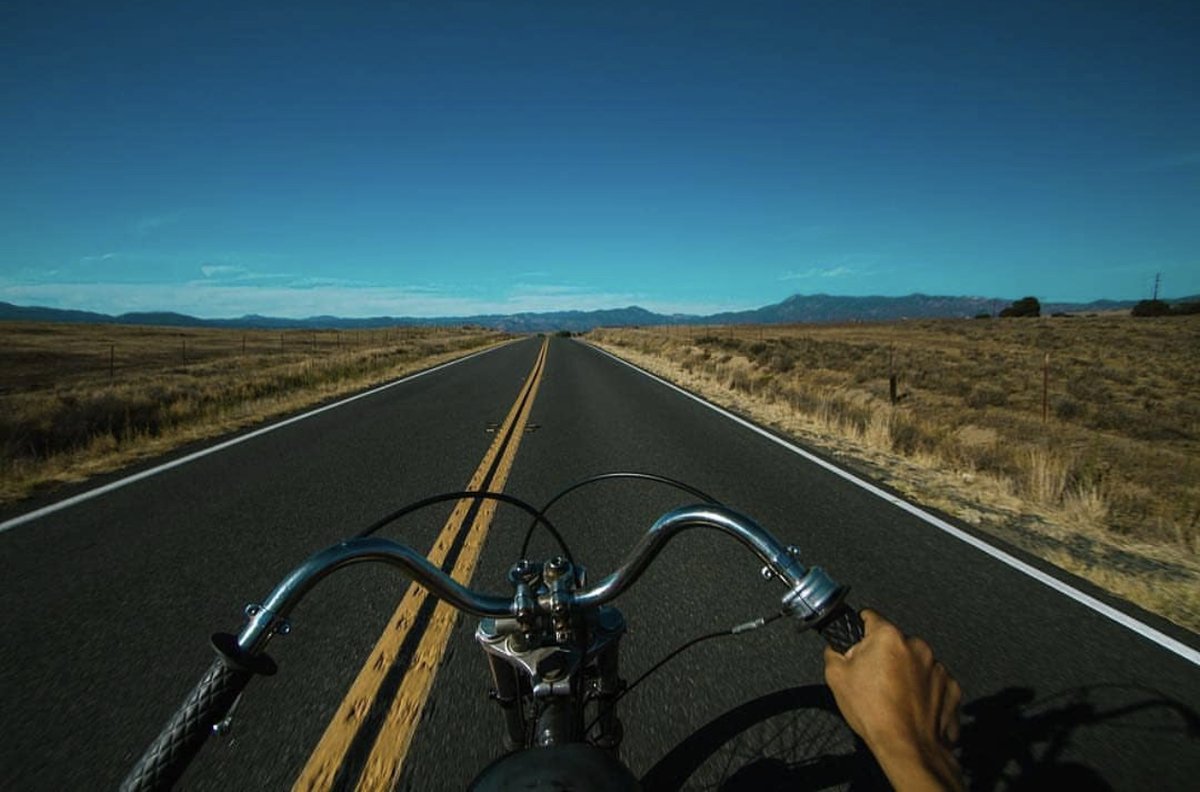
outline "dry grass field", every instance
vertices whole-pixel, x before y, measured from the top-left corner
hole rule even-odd
[[[354,331],[276,331],[0,322],[0,502],[10,502],[29,495],[36,487],[75,480],[147,457],[196,439],[215,436],[387,380],[502,341],[507,335],[477,328],[394,328]]]
[[[1137,319],[1124,315],[1030,319],[950,320],[828,326],[675,327],[592,331],[591,341],[680,384],[831,453],[921,502],[952,514],[1194,630],[1200,631],[1200,336],[1200,317]],[[897,400],[893,404],[890,379],[895,374]]]

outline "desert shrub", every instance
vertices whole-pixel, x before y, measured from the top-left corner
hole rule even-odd
[[[1093,377],[1072,377],[1067,380],[1066,387],[1069,394],[1080,401],[1095,404],[1107,404],[1113,400],[1113,392],[1111,387],[1103,381]]]
[[[827,396],[822,399],[818,414],[818,418],[824,423],[832,427],[836,427],[852,435],[861,437],[866,430],[871,420],[871,415],[870,411],[852,403],[840,396]]]
[[[1005,389],[990,383],[976,383],[966,396],[964,400],[967,406],[978,409],[989,407],[998,407],[1006,405],[1008,401],[1008,393]]]
[[[803,388],[790,387],[785,390],[786,400],[793,410],[808,415],[816,414],[822,408],[823,400],[811,391]]]
[[[983,445],[959,445],[948,454],[954,461],[979,473],[988,473],[1003,479],[1012,479],[1020,474],[1020,468],[1012,453],[1011,447],[999,444]]]
[[[911,456],[923,451],[931,450],[936,444],[936,440],[932,437],[919,425],[910,419],[897,416],[891,423],[891,445],[893,450],[904,455]]]
[[[1084,413],[1083,407],[1076,401],[1068,397],[1056,397],[1051,404],[1055,415],[1058,419],[1066,421],[1078,418]]]
[[[1143,416],[1124,430],[1128,435],[1136,439],[1152,442],[1166,442],[1192,439],[1191,433],[1166,421],[1161,420],[1156,416]]]
[[[768,367],[772,370],[781,373],[786,373],[791,371],[795,365],[795,360],[788,352],[778,352],[770,356],[767,363]]]
[[[1027,451],[1023,461],[1024,474],[1018,483],[1022,493],[1033,500],[1046,504],[1056,504],[1061,502],[1071,482],[1073,460],[1053,450],[1040,448],[1034,448]]]
[[[1141,425],[1138,417],[1123,405],[1109,405],[1101,410],[1097,410],[1093,413],[1089,422],[1093,428],[1109,431],[1128,432]]]
[[[1100,376],[1110,381],[1127,385],[1134,383],[1135,374],[1132,368],[1118,368],[1111,366],[1100,366],[1096,373]]]

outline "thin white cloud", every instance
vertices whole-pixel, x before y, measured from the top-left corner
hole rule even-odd
[[[837,265],[828,267],[812,267],[799,271],[789,271],[780,276],[779,280],[783,281],[806,280],[811,280],[825,278],[836,278],[847,277],[861,274],[859,271],[844,265]]]
[[[283,288],[306,289],[331,286],[369,288],[379,285],[369,282],[351,279],[317,276],[304,276],[293,273],[271,273],[254,271],[240,265],[224,264],[204,264],[199,267],[204,280],[196,280],[188,282],[187,286],[260,286],[269,285]]]
[[[379,285],[366,281],[352,279],[316,276],[291,276],[286,285],[290,288],[299,289],[308,289],[328,287],[336,287],[362,289],[374,288]],[[406,287],[405,292],[411,291]]]
[[[247,274],[247,270],[243,267],[234,265],[203,264],[200,268],[201,272],[205,278],[220,278],[237,277]]]
[[[84,256],[79,259],[79,263],[83,265],[90,265],[109,261],[115,258],[117,254],[112,252],[108,252],[100,255],[94,255]]]
[[[543,284],[517,283],[512,288],[511,293],[524,296],[544,296],[575,295],[588,292],[587,288],[578,285],[562,284]]]
[[[180,218],[179,213],[168,213],[164,214],[154,214],[142,216],[134,221],[131,226],[131,231],[135,237],[145,237],[162,228],[179,222]]]
[[[391,316],[431,317],[622,308],[635,304],[660,313],[705,314],[754,306],[713,303],[648,301],[643,294],[581,291],[545,293],[527,289],[492,295],[466,296],[447,287],[366,287],[326,284],[303,288],[281,285],[250,285],[212,280],[200,280],[185,284],[69,283],[42,284],[0,283],[0,301],[117,314],[134,311],[175,311],[205,318],[220,318],[256,314],[295,318],[329,314],[344,317]]]

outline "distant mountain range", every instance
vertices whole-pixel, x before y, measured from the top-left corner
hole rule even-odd
[[[821,323],[865,321],[888,321],[904,319],[972,317],[983,313],[994,314],[1011,302],[1007,300],[973,297],[932,296],[916,294],[900,297],[856,297],[796,294],[778,303],[756,309],[707,315],[658,314],[636,306],[617,309],[455,317],[390,317],[348,318],[325,316],[294,319],[250,315],[226,319],[208,319],[168,312],[125,313],[117,316],[83,311],[19,306],[0,301],[0,320],[200,327],[279,329],[361,329],[401,325],[418,326],[476,325],[513,332],[583,331],[602,326],[652,326],[663,325]],[[1131,309],[1136,301],[1103,300],[1087,303],[1042,303],[1042,313],[1083,313]],[[1200,294],[1173,302],[1200,302]]]

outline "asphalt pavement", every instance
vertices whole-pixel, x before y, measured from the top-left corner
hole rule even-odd
[[[113,788],[210,661],[208,634],[238,628],[242,606],[261,597],[302,558],[409,501],[467,484],[532,369],[541,341],[529,338],[246,440],[0,533],[0,588],[4,602],[0,673],[3,785],[11,789]],[[788,449],[578,341],[555,337],[505,491],[538,504],[584,476],[624,469],[679,478],[753,517],[852,588],[855,604],[870,605],[929,641],[966,690],[963,763],[979,789],[1039,783],[1088,788],[1192,789],[1200,762],[1200,669],[1191,661]],[[732,776],[835,787],[868,770],[821,689],[821,641],[779,621],[747,635],[704,642],[675,658],[622,701],[623,758],[636,773],[658,785],[715,786]],[[251,685],[228,737],[210,743],[182,781],[186,789],[290,789],[407,585],[392,570],[354,567],[324,582],[294,613],[294,633],[271,644],[280,674]],[[689,638],[773,612],[781,591],[738,544],[716,534],[693,532],[675,541],[619,604],[631,625],[621,655],[630,680]],[[500,751],[501,723],[469,617],[458,619],[401,775],[402,789],[460,789]],[[566,498],[550,514],[594,579],[612,570],[659,513],[695,499],[647,482],[602,482]],[[502,508],[491,528],[473,583],[502,594],[504,572],[516,558],[527,523],[521,514]],[[385,532],[426,551],[449,513],[449,506],[406,518]],[[1055,577],[1195,649],[1195,637],[1056,571]],[[102,480],[0,514],[0,521],[90,489]],[[550,555],[555,546],[539,533],[533,555]]]

